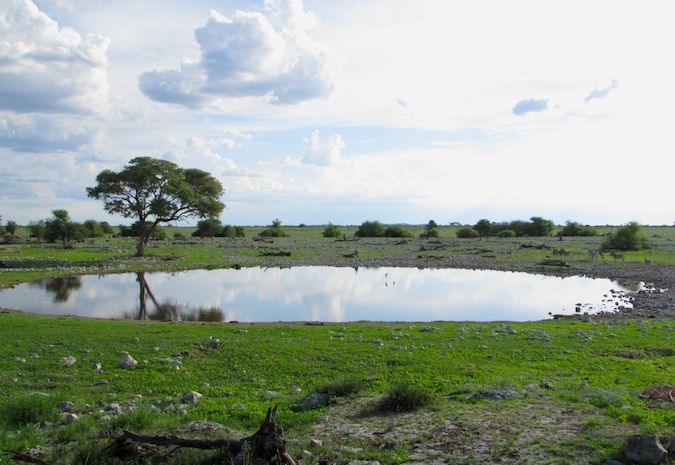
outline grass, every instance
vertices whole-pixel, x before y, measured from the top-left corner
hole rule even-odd
[[[528,422],[520,417],[533,403],[551,405],[579,412],[579,423],[595,431],[602,425],[605,442],[594,439],[598,456],[609,453],[607,436],[624,431],[674,433],[675,413],[669,405],[653,406],[637,394],[652,385],[672,381],[675,375],[671,346],[675,320],[602,322],[552,321],[512,324],[517,333],[504,332],[500,323],[432,323],[433,331],[422,331],[414,324],[360,323],[314,326],[295,324],[269,324],[247,325],[110,321],[4,313],[0,314],[0,390],[3,394],[0,427],[0,449],[27,450],[38,445],[48,448],[47,458],[69,457],[82,447],[91,447],[91,438],[126,428],[144,432],[173,431],[197,419],[219,422],[243,435],[256,429],[271,403],[279,404],[280,417],[293,451],[302,449],[327,410],[292,411],[299,397],[318,389],[340,398],[338,406],[361,405],[360,413],[373,411],[383,396],[392,398],[391,411],[405,411],[422,404],[425,392],[434,398],[430,413],[441,416],[453,412],[453,423],[482,417],[489,422],[495,407],[514,421]],[[545,382],[555,387],[518,400],[470,402],[471,392],[507,386],[525,394],[531,385]],[[355,456],[378,456],[386,463],[396,463],[409,448],[396,446],[384,455],[373,442],[359,442],[364,452]],[[78,424],[66,424],[54,416],[57,403],[67,400],[75,403]],[[117,368],[117,363],[126,350],[140,363],[134,371]],[[197,404],[184,405],[182,396],[192,389],[205,395]],[[182,355],[182,364],[178,372],[163,360]],[[71,368],[60,365],[60,359],[71,354],[78,360]],[[212,336],[221,340],[216,349],[205,350]],[[106,409],[114,402],[124,410],[120,416]],[[625,351],[645,354],[639,358],[623,358]],[[103,364],[102,374],[90,368],[95,361]],[[273,401],[264,396],[267,390],[280,393]],[[593,331],[592,341],[579,337],[580,333]],[[99,448],[106,444],[105,438],[93,442]],[[568,449],[591,440],[578,439]],[[300,394],[291,391],[294,385],[302,389]]]
[[[431,403],[432,397],[427,391],[411,384],[405,381],[398,381],[388,390],[378,404],[378,410],[385,412],[407,412],[414,411]]]

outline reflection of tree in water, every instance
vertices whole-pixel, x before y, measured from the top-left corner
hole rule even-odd
[[[82,284],[80,277],[62,277],[45,279],[38,281],[33,285],[37,287],[43,288],[48,292],[53,294],[53,302],[67,302],[70,297],[71,291],[80,289]]]
[[[170,321],[188,321],[221,322],[225,319],[221,310],[217,308],[205,308],[187,309],[177,304],[167,301],[160,303],[155,296],[146,281],[144,271],[137,273],[137,281],[139,284],[139,304],[138,311],[135,315],[125,314],[125,318],[143,320]],[[152,305],[153,310],[148,312],[148,297]]]

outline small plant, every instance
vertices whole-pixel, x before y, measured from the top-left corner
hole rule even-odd
[[[0,416],[7,425],[17,427],[49,421],[53,421],[57,416],[57,411],[53,400],[48,397],[40,395],[30,395],[9,400],[4,405],[0,406]]]
[[[325,395],[331,398],[340,397],[348,397],[357,393],[362,389],[362,385],[357,379],[344,379],[342,380],[338,380],[321,385],[316,388],[315,392]]]
[[[426,391],[407,382],[398,382],[392,386],[379,403],[379,410],[389,412],[407,412],[416,410],[430,403],[432,399],[431,395]]]
[[[336,226],[331,223],[329,223],[322,233],[323,237],[330,238],[338,237],[342,236],[342,233],[339,227]]]
[[[412,235],[409,231],[405,230],[400,226],[394,225],[395,226],[390,226],[385,229],[384,234],[385,237],[394,237],[398,238],[407,237],[412,237]]]
[[[437,229],[438,225],[434,220],[430,220],[425,226],[425,232],[420,235],[421,238],[435,238],[439,236],[438,231]]]
[[[183,240],[186,239],[186,235],[180,232],[175,232],[173,235],[173,239],[179,240]]]
[[[497,237],[502,238],[508,238],[515,237],[516,235],[515,231],[514,231],[510,229],[500,231],[497,235]]]
[[[289,235],[281,228],[281,222],[279,219],[275,219],[269,227],[258,234],[261,237],[285,237]]]
[[[381,237],[385,235],[384,227],[380,222],[376,221],[364,221],[355,233],[356,237]]]
[[[576,222],[571,221],[567,221],[565,226],[556,234],[559,236],[593,236],[597,235],[596,230],[589,226],[582,225]]]
[[[605,251],[610,250],[621,250],[628,251],[641,250],[649,248],[646,238],[640,225],[636,222],[631,222],[626,225],[621,227],[616,231],[608,236],[600,248]]]
[[[475,229],[471,227],[465,227],[460,229],[456,232],[457,239],[458,238],[474,238],[479,237],[479,232]]]

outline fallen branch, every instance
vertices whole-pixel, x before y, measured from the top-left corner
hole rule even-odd
[[[17,451],[7,450],[3,450],[3,452],[13,459],[18,461],[40,465],[52,465],[47,462],[32,455],[28,454],[21,453]]]
[[[285,465],[296,465],[286,448],[286,442],[283,436],[283,430],[276,420],[277,406],[268,409],[266,417],[257,431],[252,435],[239,440],[227,439],[199,439],[183,438],[171,435],[167,436],[150,436],[142,435],[125,430],[122,435],[115,439],[105,450],[109,450],[111,455],[121,457],[127,456],[133,450],[132,443],[143,445],[187,447],[202,449],[224,449],[232,457],[242,454],[246,455],[244,462],[246,463],[248,458],[262,460],[265,464],[274,463]],[[143,449],[137,448],[139,455]],[[50,465],[42,463],[38,465]]]

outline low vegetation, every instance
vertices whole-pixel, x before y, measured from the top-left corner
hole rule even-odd
[[[608,250],[637,251],[650,248],[642,227],[637,222],[631,222],[626,225],[619,228],[608,236],[602,244],[602,250]]]
[[[582,225],[579,223],[571,221],[567,221],[565,226],[556,234],[559,236],[597,236],[597,231],[593,228],[586,225]]]
[[[288,235],[281,226],[282,222],[278,219],[275,219],[269,227],[259,232],[258,236],[263,238],[268,237],[266,238],[279,237],[287,237]]]
[[[343,234],[341,229],[337,226],[331,223],[330,222],[323,231],[321,236],[328,238],[334,238],[341,237]]]
[[[424,389],[416,386],[406,381],[398,381],[387,391],[378,404],[378,409],[385,412],[408,412],[416,410],[429,404],[433,397]]]

